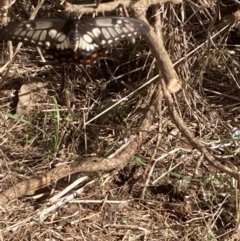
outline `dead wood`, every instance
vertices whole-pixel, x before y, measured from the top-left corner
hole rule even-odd
[[[43,188],[57,182],[60,179],[66,176],[76,173],[83,172],[85,173],[101,171],[106,172],[112,171],[114,169],[120,170],[128,163],[132,156],[136,151],[146,137],[153,120],[158,101],[161,95],[160,84],[158,88],[153,95],[152,99],[145,117],[142,123],[139,128],[138,136],[130,143],[123,152],[119,154],[118,158],[88,158],[79,164],[80,160],[76,160],[73,165],[62,165],[51,170],[47,174],[42,177],[29,179],[19,183],[8,189],[0,194],[0,205],[5,206],[9,202],[15,199],[28,195],[33,195],[36,190]]]
[[[160,84],[153,95],[153,96],[147,112],[139,129],[138,135],[134,142],[131,142],[127,148],[116,158],[111,159],[101,158],[89,158],[85,160],[83,164],[72,166],[65,165],[56,168],[50,171],[43,177],[27,180],[19,183],[5,191],[0,196],[0,205],[4,205],[11,200],[22,197],[22,196],[31,195],[37,190],[47,186],[68,175],[79,172],[85,172],[108,171],[115,169],[119,170],[126,165],[131,157],[141,145],[146,136],[146,134],[152,123],[157,107],[158,100],[161,96]],[[164,79],[171,93],[178,92],[181,86],[170,59],[164,47],[162,40],[159,40],[153,30],[151,30],[150,34],[146,37],[155,56],[159,65],[159,68]],[[137,17],[145,21],[147,20],[142,16],[143,10],[148,8],[149,4],[153,4],[153,1],[150,2],[140,1],[131,7]],[[162,3],[167,1],[159,1]]]
[[[226,173],[237,180],[240,180],[240,175],[238,172],[234,171],[226,166],[221,164],[213,155],[211,155],[205,145],[204,145],[196,138],[194,138],[192,134],[188,128],[185,124],[183,120],[179,115],[176,110],[174,106],[174,102],[170,93],[167,89],[168,88],[164,87],[164,95],[166,99],[166,103],[167,103],[171,117],[174,122],[183,135],[189,142],[192,146],[204,154],[205,159],[213,166],[219,170],[225,173]],[[165,86],[165,84],[162,80],[163,86]]]
[[[131,10],[134,4],[134,2],[129,0],[121,0],[123,1],[119,1],[104,3],[99,4],[97,8],[97,12],[101,12],[112,11],[120,7],[128,8]],[[87,13],[96,13],[96,4],[86,4],[82,5],[76,4],[72,4],[68,2],[65,2],[65,10],[71,12],[75,12],[80,14]],[[148,7],[155,4],[162,4],[168,2],[170,2],[174,4],[178,4],[182,2],[182,0],[146,0],[143,5],[147,8],[145,9],[146,11]],[[143,4],[143,1],[139,1],[142,2]]]
[[[119,170],[126,166],[133,155],[143,142],[152,123],[159,100],[162,96],[160,84],[157,87],[155,92],[152,97],[150,105],[141,125],[139,127],[138,135],[134,141],[130,143],[128,147],[116,158],[88,158],[82,163],[77,166],[76,161],[74,165],[64,165],[57,167],[50,171],[43,177],[27,180],[19,183],[0,194],[0,205],[4,206],[9,202],[17,198],[28,195],[32,195],[37,190],[55,183],[60,179],[68,175],[80,172],[91,172],[102,171],[107,172],[115,169]],[[175,108],[171,93],[175,93],[179,91],[181,87],[181,83],[174,69],[171,61],[166,50],[165,50],[162,38],[158,38],[152,29],[149,34],[145,36],[154,55],[157,61],[160,74],[163,79],[162,84],[164,91],[164,95],[166,99],[171,117],[176,125],[192,146],[204,154],[205,159],[215,167],[237,179],[239,178],[238,173],[223,165],[214,158],[209,152],[206,147],[193,137],[191,133],[178,114]],[[150,6],[148,5],[154,2],[140,1],[131,5],[131,8],[135,16],[144,21],[147,21],[142,13]],[[76,8],[81,9],[79,6],[71,5],[72,10],[76,11]],[[90,12],[94,9],[90,8],[86,10]],[[66,9],[71,9],[68,4]],[[114,9],[114,3],[111,7]],[[128,0],[126,4],[130,4]],[[100,4],[100,10],[102,5]]]

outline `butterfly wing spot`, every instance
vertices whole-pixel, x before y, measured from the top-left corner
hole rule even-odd
[[[31,38],[34,33],[34,31],[29,31],[26,36],[28,39],[32,39]]]
[[[101,40],[100,44],[103,45],[107,44],[106,43],[106,40],[102,39],[104,40]]]
[[[66,35],[62,33],[58,33],[56,36],[57,37],[53,40],[58,40],[56,41],[61,42],[66,41],[64,40],[68,37]]]
[[[39,36],[41,33],[41,31],[39,30],[35,32],[34,33],[32,37],[33,40],[38,40]]]
[[[56,45],[56,49],[60,50],[64,50],[64,43],[61,43]]]
[[[48,32],[48,35],[53,39],[56,37],[58,32],[56,31],[58,30],[52,29]]]
[[[18,29],[17,29],[14,36],[19,36],[19,35],[22,31],[22,29],[20,28]]]
[[[122,20],[117,20],[117,22],[116,20],[117,24],[121,25],[122,24]]]
[[[39,41],[40,40],[41,41],[45,41],[47,33],[47,30],[43,30],[40,35]]]
[[[102,31],[103,36],[105,39],[109,39],[111,37],[109,32],[108,32],[106,28],[103,28]]]
[[[115,30],[118,36],[122,36],[121,35],[123,32],[120,28],[116,28]]]
[[[29,30],[32,30],[32,25],[30,24],[26,24],[26,28]]]
[[[51,42],[46,41],[45,43],[45,47],[48,48],[49,48],[51,44],[49,43]]]
[[[93,41],[92,37],[88,34],[84,34],[82,38],[83,40],[89,43],[92,43]]]
[[[86,52],[90,52],[95,50],[96,49],[95,45],[87,43],[86,41],[83,46],[85,47],[83,48]],[[75,51],[77,51],[82,48],[79,48]]]
[[[94,28],[92,29],[92,33],[96,39],[98,37],[101,35],[101,30],[98,28]]]
[[[107,28],[108,31],[113,39],[117,36],[117,32],[112,28]]]
[[[86,48],[86,43],[81,37],[82,42],[81,40],[81,45],[78,46],[78,48],[80,48],[84,50],[85,52]]]
[[[65,41],[63,42],[65,50],[66,49],[71,47],[71,45],[69,39],[69,38],[66,37]]]
[[[90,65],[92,62],[92,60],[90,59],[79,59],[79,62],[84,65]]]
[[[93,51],[96,47],[94,44],[90,44],[89,46],[91,51],[92,50]]]
[[[122,28],[122,29],[124,33],[129,33],[129,30],[125,27]]]
[[[101,52],[99,49],[95,49],[92,51],[87,51],[80,49],[76,52],[73,51],[73,49],[69,48],[62,51],[57,50],[59,49],[54,48],[50,48],[50,49],[46,51],[61,62],[69,62],[80,63],[84,65],[90,65],[96,61],[101,54]]]
[[[26,32],[28,31],[24,30],[23,31],[19,33],[19,35],[24,36],[28,33]]]
[[[90,50],[90,46],[87,42],[86,44],[86,51],[89,52]]]
[[[92,53],[92,56],[91,54],[92,58],[97,59],[98,57],[98,53],[97,52],[93,52],[95,53]]]
[[[133,26],[128,23],[125,25],[128,30],[132,32],[136,31],[135,30]]]

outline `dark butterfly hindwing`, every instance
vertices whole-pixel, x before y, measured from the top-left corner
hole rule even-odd
[[[100,17],[97,18],[81,20],[71,19],[39,19],[14,23],[9,23],[7,26],[0,29],[0,39],[10,40],[14,43],[22,42],[26,45],[34,46],[38,46],[48,50],[48,52],[60,61],[65,62],[76,62],[84,64],[90,64],[96,60],[102,53],[104,49],[113,44],[124,39],[136,37],[148,33],[150,29],[149,25],[137,19],[121,17]]]

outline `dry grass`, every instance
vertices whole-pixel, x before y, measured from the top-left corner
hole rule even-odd
[[[146,138],[127,165],[121,170],[107,174],[102,172],[94,172],[64,196],[69,196],[72,192],[79,190],[74,198],[43,216],[39,215],[61,198],[51,199],[85,173],[76,173],[57,180],[52,180],[52,185],[41,189],[30,195],[9,201],[7,205],[1,206],[0,235],[1,240],[95,240],[104,241],[147,240],[151,241],[164,240],[232,240],[238,217],[238,193],[235,179],[211,166],[199,151],[193,147],[175,125],[171,118],[163,96],[155,111],[154,120]],[[9,70],[3,69],[0,105],[0,122],[1,150],[0,188],[2,192],[22,181],[42,176],[52,169],[61,165],[75,163],[81,158],[92,156],[108,157],[113,154],[137,133],[138,128],[144,117],[156,86],[156,82],[151,83],[131,96],[132,92],[159,73],[145,40],[137,40],[135,44],[122,43],[112,49],[108,55],[97,64],[87,68],[75,65],[60,64],[44,55],[51,64],[43,64],[35,49],[23,47],[14,58]],[[232,29],[221,30],[228,24],[222,20],[227,17],[240,6],[232,1],[224,1],[219,10],[215,0],[204,6],[200,0],[179,5],[165,4],[158,8],[150,8],[147,14],[152,25],[157,29],[159,18],[162,23],[162,32],[167,50],[175,66],[175,70],[183,83],[183,89],[175,98],[178,112],[194,137],[206,145],[217,160],[233,170],[238,170],[239,160],[239,141],[233,137],[234,127],[239,128],[240,87],[239,78],[239,52],[230,53],[228,43],[236,40],[232,38],[228,40]],[[31,89],[31,101],[22,119],[14,115],[19,109],[19,90],[29,81],[42,84]],[[52,6],[52,1],[46,1],[44,7],[39,12],[39,16],[59,15]],[[22,9],[16,4],[11,9],[11,14],[24,16]],[[129,94],[130,96],[96,119],[92,119]],[[7,61],[6,46],[2,45],[2,67]]]

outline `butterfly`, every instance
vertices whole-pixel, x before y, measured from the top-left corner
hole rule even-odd
[[[103,53],[107,48],[121,40],[133,38],[146,34],[150,31],[149,25],[142,21],[133,18],[111,16],[109,17],[102,17],[83,19],[40,19],[18,22],[12,22],[0,29],[0,38],[7,41],[10,40],[15,44],[22,42],[27,46],[40,47],[47,50],[48,53],[61,62],[73,62],[85,65],[89,65],[95,62]]]

